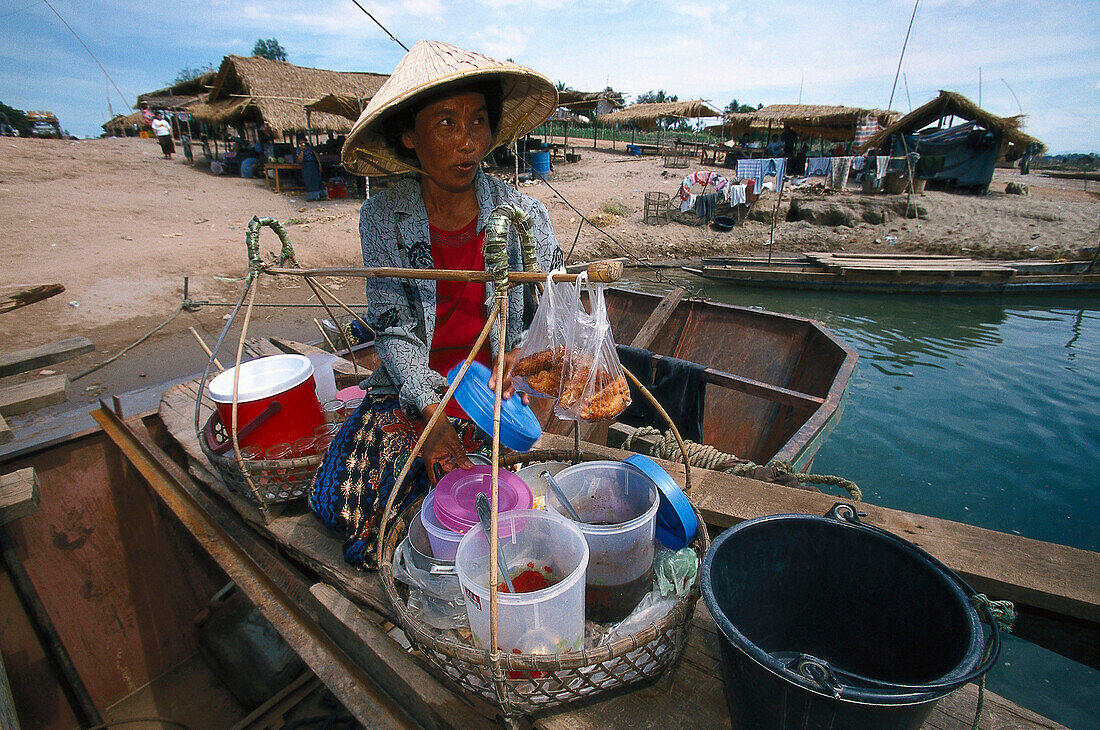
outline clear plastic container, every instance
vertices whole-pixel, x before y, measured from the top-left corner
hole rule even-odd
[[[555,476],[555,480],[581,518],[581,523],[573,522],[551,489],[546,496],[547,509],[578,526],[585,537],[591,552],[590,564],[587,572],[586,613],[588,619],[597,622],[611,622],[621,620],[633,610],[651,587],[656,516],[660,501],[658,491],[652,480],[638,467],[626,463],[610,461],[591,461],[571,466]]]
[[[423,525],[428,534],[432,554],[435,558],[446,561],[453,561],[463,534],[443,527],[437,522],[434,509],[435,493],[433,489],[424,499],[420,512]]]
[[[541,476],[542,472],[549,471],[553,477],[571,465],[567,462],[557,461],[549,461],[530,464],[521,468],[515,472],[527,485],[532,494],[534,509],[545,509],[545,498],[548,488],[546,481]]]
[[[532,592],[512,594],[505,592],[502,578],[497,600],[498,646],[506,653],[546,654],[580,650],[583,646],[585,613],[585,589],[584,576],[589,563],[589,548],[576,524],[549,512],[536,510],[516,510],[498,516],[499,541],[513,579],[532,566],[552,581],[549,586]],[[490,647],[489,562],[491,558],[487,539],[481,528],[469,532],[462,540],[456,556],[456,567],[466,600],[466,607],[475,644],[482,649]]]

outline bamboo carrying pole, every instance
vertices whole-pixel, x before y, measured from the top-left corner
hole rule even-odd
[[[262,272],[274,275],[287,275],[311,278],[322,276],[365,278],[399,278],[419,280],[438,280],[487,283],[493,280],[491,272],[458,270],[348,267],[317,268],[311,269],[272,267],[264,266]],[[618,260],[591,262],[586,269],[590,281],[600,283],[613,283],[621,279],[623,272],[623,262]],[[511,271],[507,273],[508,284],[528,284],[545,282],[547,274],[535,271]],[[577,274],[558,273],[550,275],[555,282],[574,282]]]

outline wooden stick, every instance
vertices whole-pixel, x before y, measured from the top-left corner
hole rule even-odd
[[[329,346],[334,353],[337,352],[337,348],[330,339],[317,318],[313,318],[314,322],[322,336],[325,341]]]
[[[251,278],[247,286],[249,297],[236,354],[231,405],[231,426],[229,433],[233,446],[235,460],[239,469],[243,473],[252,495],[258,506],[264,525],[270,524],[271,518],[255,484],[252,479],[248,469],[243,465],[238,438],[238,397],[240,366],[242,361],[243,349],[258,284],[258,278]]]
[[[646,397],[654,407],[669,424],[675,438],[683,454],[685,471],[685,491],[690,491],[691,487],[691,468],[689,462],[687,449],[675,424],[665,410],[645,386],[624,366],[623,371],[626,376]]]
[[[209,357],[213,358],[213,362],[219,369],[224,371],[224,367],[214,355],[213,357],[213,353],[193,326],[189,326],[189,330],[198,342],[200,346],[206,354]]]
[[[304,269],[270,267],[263,269],[267,274],[309,277],[330,276],[361,278],[398,278],[422,280],[443,280],[473,283],[492,281],[492,273],[484,271],[433,269],[422,269],[343,267]],[[622,279],[623,265],[621,260],[591,262],[587,268],[589,281],[602,283],[613,283]],[[510,284],[544,283],[547,274],[539,272],[509,271],[508,278]],[[555,282],[575,282],[578,274],[559,273],[551,275]]]
[[[494,663],[500,661],[500,655],[497,631],[497,606],[499,578],[497,568],[499,545],[498,515],[499,495],[500,430],[507,317],[507,288],[497,296],[497,306],[500,310],[499,323],[500,345],[495,365],[494,409],[493,415],[491,483],[490,565],[490,653]]]
[[[445,393],[440,403],[424,428],[410,452],[409,457],[395,481],[383,512],[383,518],[380,524],[376,546],[379,556],[383,555],[386,527],[389,521],[391,511],[405,479],[429,434],[442,416],[446,406],[464,377],[470,365],[481,348],[501,310],[500,302],[495,302],[491,310],[486,323],[467,357],[464,361],[455,380]]]

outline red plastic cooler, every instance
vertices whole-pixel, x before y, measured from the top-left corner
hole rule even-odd
[[[257,445],[264,449],[279,443],[291,443],[300,438],[312,435],[314,429],[324,421],[314,384],[312,362],[303,355],[286,354],[259,358],[241,364],[238,385],[238,431],[244,434],[239,437],[240,446]],[[232,424],[232,404],[235,368],[231,368],[212,379],[209,384],[209,392],[227,432]],[[247,425],[259,417],[262,421],[247,433],[243,433]]]

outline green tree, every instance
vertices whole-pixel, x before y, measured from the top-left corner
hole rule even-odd
[[[0,102],[0,112],[7,118],[7,122],[18,132],[20,136],[27,137],[31,136],[31,128],[24,111],[10,107]]]
[[[738,99],[733,99],[726,107],[724,111],[727,113],[742,113],[753,112],[764,106],[761,104],[755,107],[748,104],[739,104]]]
[[[194,67],[186,66],[179,71],[175,77],[168,85],[175,85],[193,79],[197,78],[205,74],[216,70],[211,62],[203,65]]]
[[[674,102],[678,101],[678,95],[667,95],[663,89],[658,91],[647,91],[637,97],[634,103],[657,103]]]
[[[269,39],[258,39],[255,44],[251,54],[254,56],[260,56],[270,60],[283,61],[287,61],[287,55],[285,50],[274,37]]]

